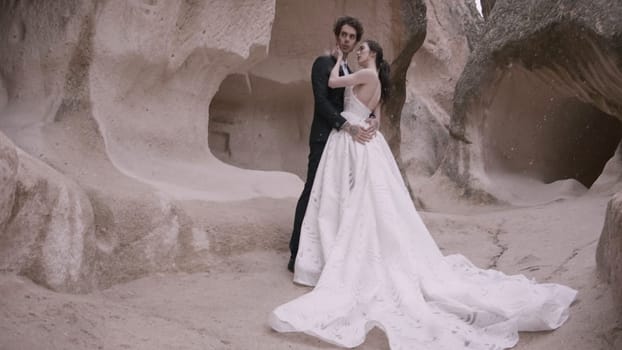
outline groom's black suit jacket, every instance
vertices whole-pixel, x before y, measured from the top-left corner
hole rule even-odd
[[[329,134],[333,128],[339,129],[347,120],[340,115],[344,107],[344,88],[337,88],[333,89],[328,87],[328,82],[330,73],[337,60],[332,56],[328,55],[318,57],[315,61],[312,68],[311,79],[314,98],[314,114],[310,134],[309,143],[326,143]],[[341,68],[340,75],[343,75]]]

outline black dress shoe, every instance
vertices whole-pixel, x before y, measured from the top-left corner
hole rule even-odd
[[[287,268],[289,271],[293,273],[294,272],[295,262],[295,257],[290,257],[290,259],[288,263]]]

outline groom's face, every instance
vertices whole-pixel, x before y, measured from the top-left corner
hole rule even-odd
[[[337,43],[340,48],[344,54],[350,53],[353,49],[356,43],[357,32],[353,27],[345,23],[341,28],[340,32],[336,39],[337,39]]]

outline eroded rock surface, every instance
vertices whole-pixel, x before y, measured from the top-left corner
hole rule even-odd
[[[18,164],[17,153],[14,146],[3,133],[0,132],[0,233],[4,232],[4,229],[11,214],[14,203],[17,178],[17,172]]]
[[[203,259],[213,248],[208,228],[211,212],[199,213],[199,225],[181,210],[176,201],[196,199],[226,203],[264,197],[289,198],[298,194],[301,182],[294,174],[245,170],[224,164],[210,154],[208,143],[208,103],[226,76],[266,57],[275,7],[272,1],[205,2],[135,1],[67,1],[44,3],[0,1],[0,112],[0,128],[18,147],[5,147],[4,138],[0,151],[1,202],[0,223],[3,240],[3,268],[26,275],[38,282],[57,290],[77,292],[130,280],[155,271],[170,270],[194,263],[188,259],[200,252]],[[63,248],[72,259],[60,258]],[[244,223],[245,232],[252,232],[250,223]],[[254,232],[268,230],[259,223]]]
[[[450,131],[452,138],[441,171],[456,182],[464,195],[484,201],[501,201],[519,204],[539,203],[584,193],[599,177],[605,164],[613,155],[622,137],[622,70],[620,63],[622,49],[620,45],[622,4],[605,1],[583,2],[557,0],[553,1],[535,1],[525,4],[509,1],[496,1],[491,16],[486,22],[482,39],[469,58],[456,89]]]
[[[512,205],[535,205],[585,195],[611,195],[619,191],[621,185],[620,170],[622,166],[620,151],[622,136],[622,63],[622,3],[605,1],[533,1],[529,4],[498,0],[486,2],[485,7],[494,4],[494,10],[488,11],[481,40],[476,43],[456,87],[448,146],[439,170],[432,179],[436,187],[453,188],[457,196],[481,203],[502,203]],[[614,288],[620,288],[619,274],[620,258],[617,198],[610,203],[598,255],[601,269]],[[427,198],[433,198],[434,192],[427,192]]]
[[[10,199],[4,209],[3,214],[10,214],[3,222],[3,229],[0,233],[0,269],[25,275],[38,283],[58,291],[72,292],[87,291],[93,288],[93,266],[96,260],[95,251],[94,218],[90,202],[80,187],[72,181],[40,161],[17,149],[4,136],[0,135],[2,155],[16,154],[17,171],[13,174],[11,181],[3,182],[3,187],[10,193],[6,198]],[[3,177],[12,175],[4,166],[1,173]]]
[[[401,140],[400,144],[402,168],[413,190],[422,185],[423,179],[429,177],[436,172],[444,156],[449,140],[449,124],[453,109],[453,96],[455,86],[470,53],[469,38],[478,19],[475,9],[466,3],[448,4],[442,1],[427,1],[427,34],[421,48],[415,53],[406,74],[407,86],[405,102],[402,111],[400,130]]]
[[[605,280],[611,284],[616,295],[618,303],[622,308],[622,192],[617,194],[612,198],[607,207],[607,211],[603,229],[600,238],[596,257],[600,274]]]

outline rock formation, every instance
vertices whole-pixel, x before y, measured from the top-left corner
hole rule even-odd
[[[301,181],[291,174],[245,170],[223,164],[210,154],[208,144],[208,104],[223,79],[231,72],[253,64],[266,56],[274,13],[274,3],[249,1],[235,3],[216,1],[195,3],[152,1],[123,2],[67,1],[50,3],[9,1],[0,2],[0,74],[0,128],[18,147],[2,145],[2,195],[0,221],[4,241],[25,252],[3,255],[3,267],[26,274],[40,283],[61,291],[82,291],[136,278],[150,272],[175,268],[188,255],[206,247],[205,225],[196,228],[175,202],[179,199],[229,202],[262,197],[287,198],[297,195]],[[86,269],[56,271],[59,255],[49,249],[61,249],[59,239],[73,250],[69,254],[77,260],[87,259]],[[56,221],[63,217],[68,220],[63,230]],[[28,155],[49,164],[53,171]],[[24,237],[23,247],[16,237]]]
[[[602,233],[599,242],[597,253],[597,261],[601,277],[613,286],[619,305],[622,305],[622,268],[622,191],[612,198],[607,207],[607,213]]]
[[[527,7],[514,2],[497,1],[491,16],[486,23],[482,39],[470,57],[456,88],[454,110],[450,128],[452,138],[441,171],[455,181],[465,194],[485,200],[499,200],[515,203],[534,203],[582,193],[594,183],[613,154],[622,137],[622,89],[622,71],[620,67],[620,17],[622,6],[599,0],[588,6],[575,1],[534,1]]]
[[[93,266],[96,260],[95,251],[94,219],[90,201],[79,186],[47,165],[13,146],[4,135],[0,134],[0,139],[3,161],[3,173],[5,177],[2,190],[3,206],[0,240],[0,269],[22,274],[36,282],[55,290],[68,291],[89,291],[93,286]]]
[[[477,40],[476,29],[481,22],[475,8],[465,3],[448,4],[441,1],[427,1],[427,34],[422,46],[415,54],[404,77],[407,82],[406,98],[403,109],[400,105],[401,116],[400,123],[400,149],[399,158],[405,175],[414,192],[425,184],[425,180],[437,171],[445,154],[449,139],[449,123],[453,110],[453,100],[454,88],[470,52],[470,40]]]
[[[487,1],[488,10],[481,40],[475,45],[456,87],[448,146],[440,167],[432,181],[437,187],[446,185],[448,177],[458,196],[482,203],[502,203],[516,205],[528,205],[588,194],[614,194],[622,188],[620,173],[622,162],[620,155],[622,135],[622,42],[622,4],[603,0],[589,2],[557,0],[553,1],[533,1],[527,4],[510,1]],[[613,199],[608,208],[607,218],[599,246],[598,259],[602,274],[618,288],[622,287],[618,278],[621,252],[619,222],[619,200]],[[430,192],[423,191],[423,201],[431,200]]]

